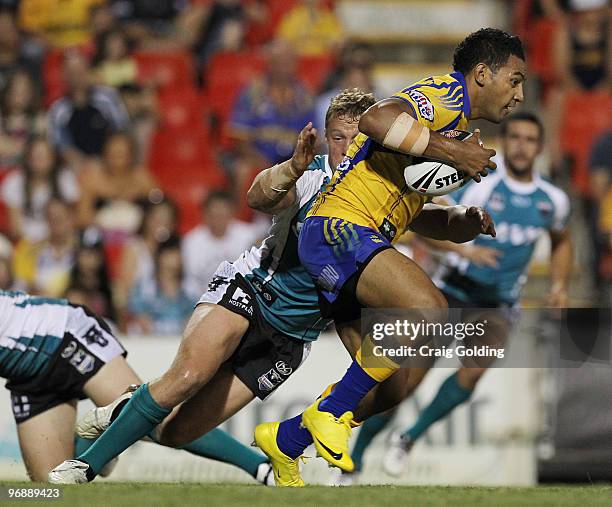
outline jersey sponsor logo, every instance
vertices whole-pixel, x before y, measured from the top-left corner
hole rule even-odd
[[[391,242],[397,233],[397,229],[395,225],[386,217],[379,228],[380,233],[388,240]]]
[[[212,280],[209,282],[208,287],[208,292],[214,292],[218,290],[221,286],[230,284],[228,278],[220,276],[214,276]]]
[[[17,394],[11,396],[11,403],[14,415],[17,420],[21,420],[30,416],[31,406],[30,398],[26,395]]]
[[[276,362],[274,368],[272,368],[258,378],[258,386],[261,391],[270,391],[274,389],[293,373],[293,369],[283,361],[281,360]]]
[[[439,178],[435,180],[436,188],[439,189],[450,185],[458,182],[465,179],[465,174],[460,171],[456,171],[446,176]]]
[[[505,199],[503,195],[497,192],[493,192],[491,196],[488,203],[488,207],[491,211],[498,212],[502,212],[505,207]]]
[[[108,344],[108,340],[104,337],[100,328],[94,325],[85,333],[83,337],[87,342],[88,345],[96,344],[102,347],[106,347]]]
[[[429,186],[442,166],[441,163],[433,168],[412,184],[413,188],[418,188],[420,192],[426,192]]]
[[[80,374],[84,375],[93,371],[95,364],[95,358],[84,350],[78,347],[78,345],[75,341],[71,341],[64,349],[61,354],[61,357],[65,359],[69,359],[69,364],[75,368]]]
[[[264,391],[270,391],[274,389],[284,381],[284,378],[273,368],[267,372],[262,375],[258,378],[258,386],[259,390]]]
[[[253,286],[258,293],[267,305],[270,306],[275,301],[276,297],[270,290],[266,288],[265,283],[258,277],[253,277],[250,281]]]
[[[544,201],[537,201],[536,206],[536,207],[540,212],[543,215],[548,215],[548,214],[552,213],[553,209],[552,205],[550,202]]]
[[[275,365],[276,370],[281,374],[285,376],[288,376],[292,374],[293,370],[290,366],[289,366],[283,361],[277,361]]]
[[[509,243],[513,246],[527,245],[536,242],[544,232],[543,227],[531,226],[527,226],[514,223],[501,222],[496,225],[496,236],[495,241],[499,242],[500,244]]]
[[[345,156],[342,161],[338,164],[337,169],[338,171],[342,172],[348,169],[351,165],[351,159],[347,156]],[[321,188],[322,188],[329,182],[329,178],[327,176],[323,184]],[[331,170],[335,169],[337,168],[331,168],[333,169]]]
[[[434,107],[430,100],[422,93],[417,90],[410,90],[408,94],[412,100],[416,103],[421,117],[431,122],[435,121],[434,120]]]
[[[338,281],[340,277],[339,275],[332,265],[328,264],[322,269],[320,276],[316,279],[316,284],[321,288],[328,291],[332,291]]]
[[[229,304],[241,309],[248,313],[249,315],[253,315],[253,308],[252,303],[251,296],[243,291],[240,287],[236,287],[236,288],[230,300],[229,299]]]
[[[528,208],[532,206],[532,198],[521,195],[513,194],[511,197],[511,204],[516,207],[521,208]]]

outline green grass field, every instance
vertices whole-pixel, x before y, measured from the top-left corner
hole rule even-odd
[[[253,485],[223,484],[215,485],[186,483],[182,484],[136,483],[109,483],[62,487],[62,499],[58,501],[6,501],[6,488],[33,487],[31,483],[0,482],[0,505],[7,506],[23,504],[34,505],[63,505],[92,507],[101,506],[107,507],[122,506],[136,507],[145,506],[208,506],[289,507],[322,505],[347,506],[443,506],[470,506],[474,505],[489,506],[578,506],[587,507],[612,505],[612,487],[602,486],[515,488],[361,486],[351,488],[309,487],[301,489],[276,489]]]

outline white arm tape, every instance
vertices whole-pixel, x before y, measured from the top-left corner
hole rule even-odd
[[[405,111],[398,115],[389,129],[383,141],[384,146],[395,150],[414,155],[422,155],[426,149],[429,143],[430,131],[427,127],[421,125]]]

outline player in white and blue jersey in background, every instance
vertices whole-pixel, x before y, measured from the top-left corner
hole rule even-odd
[[[447,252],[437,273],[432,279],[448,299],[450,308],[516,308],[527,277],[527,270],[538,239],[548,233],[551,240],[550,270],[551,288],[547,300],[549,306],[566,307],[568,299],[568,282],[572,264],[572,243],[567,225],[570,213],[569,199],[563,191],[542,178],[534,168],[534,163],[542,148],[544,133],[543,124],[534,114],[518,113],[507,118],[501,125],[501,144],[503,159],[498,162],[498,169],[477,185],[470,184],[442,198],[450,203],[482,206],[489,212],[496,225],[497,237],[479,235],[470,243],[460,244],[427,240],[431,245]],[[481,364],[479,367],[463,367],[446,379],[430,404],[422,410],[415,424],[402,433],[392,434],[391,445],[382,465],[391,475],[399,475],[403,469],[410,449],[432,424],[449,414],[455,407],[468,401],[487,368]],[[370,442],[387,424],[394,414],[388,413],[375,416],[366,421],[352,450],[352,456],[358,472],[361,467],[363,455]],[[408,395],[418,386],[429,368],[416,368],[410,372]],[[345,473],[340,480],[347,485],[357,477]],[[508,322],[501,331],[507,333],[510,327]]]
[[[323,185],[330,181],[333,167],[339,165],[357,132],[357,124],[362,113],[376,102],[374,97],[355,89],[344,91],[332,99],[326,119],[325,137],[329,150],[329,156],[315,156],[316,131],[310,122],[301,132],[291,159],[263,171],[258,175],[247,195],[249,206],[274,215],[271,231],[260,247],[246,252],[234,262],[224,262],[220,265],[186,327],[181,345],[172,365],[160,378],[140,387],[111,424],[109,415],[115,404],[92,411],[79,423],[100,438],[86,452],[57,466],[48,476],[53,483],[81,483],[91,481],[109,460],[140,439],[154,431],[154,437],[166,445],[178,447],[209,432],[257,397],[263,400],[289,378],[307,356],[310,346],[327,324],[321,317],[314,283],[300,263],[297,251],[299,231],[307,213]],[[300,477],[276,476],[277,485],[288,485]]]
[[[51,470],[57,463],[84,452],[95,440],[75,435],[76,407],[78,400],[88,398],[98,406],[104,406],[121,397],[125,400],[130,394],[122,395],[130,385],[139,384],[140,380],[125,359],[126,352],[107,324],[84,306],[72,305],[66,300],[32,296],[21,292],[0,290],[0,377],[7,380],[6,388],[11,392],[12,409],[17,425],[17,432],[23,459],[29,476],[34,481],[46,481]],[[250,474],[261,483],[273,486],[273,478],[267,458],[236,440],[221,429],[216,429],[182,447],[192,454],[235,465]],[[112,468],[106,467],[105,476]]]

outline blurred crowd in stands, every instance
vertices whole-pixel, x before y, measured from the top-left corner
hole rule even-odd
[[[177,334],[220,261],[233,258],[265,236],[270,218],[251,213],[246,204],[245,193],[257,171],[291,157],[298,131],[311,120],[322,134],[328,100],[342,88],[374,89],[374,53],[369,45],[345,37],[333,0],[0,0],[0,288],[25,290],[45,296],[65,296],[77,303],[86,304],[128,333]],[[610,37],[611,23],[605,0],[527,0],[511,2],[515,31],[523,37],[529,51],[530,67],[539,84],[537,102],[546,114],[553,178],[566,181],[585,210],[593,242],[593,278],[599,285],[612,279],[612,161]]]

